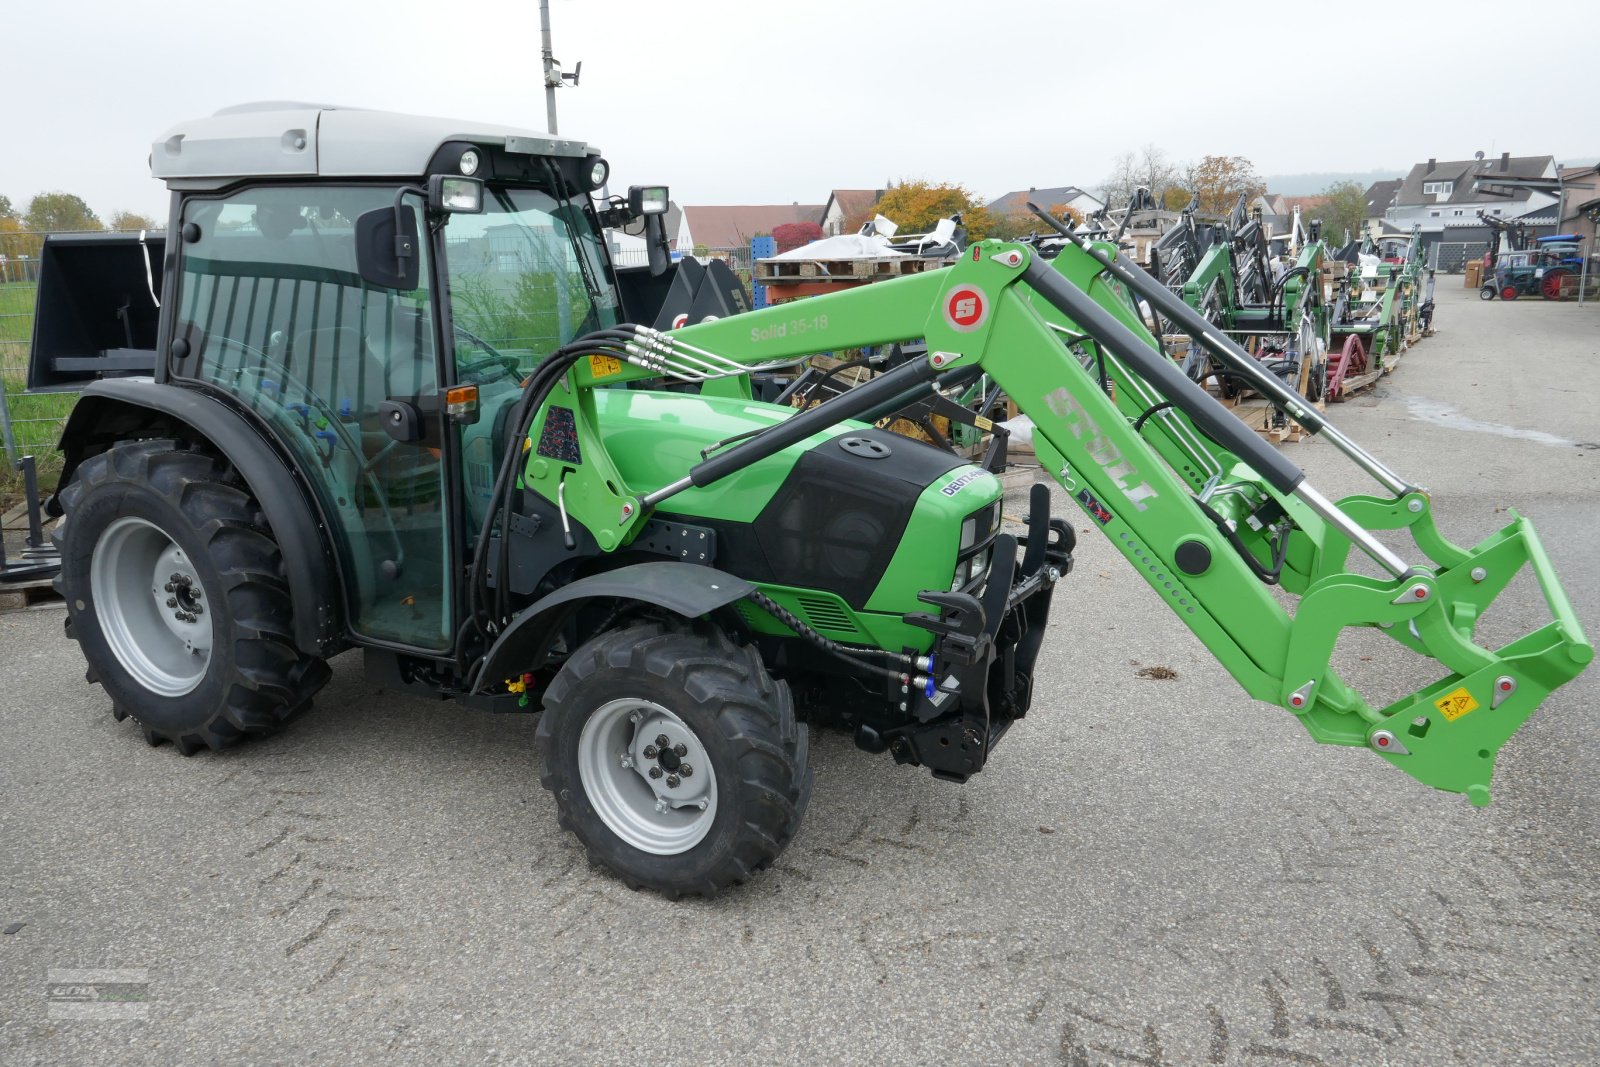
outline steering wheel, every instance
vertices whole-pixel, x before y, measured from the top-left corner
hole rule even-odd
[[[472,384],[479,384],[490,376],[483,373],[497,367],[503,370],[509,377],[520,378],[522,373],[520,362],[516,357],[500,352],[481,338],[457,324],[454,328],[454,333],[460,338],[464,338],[472,345],[485,351],[489,355],[464,363],[457,362],[457,380],[472,378]]]
[[[231,373],[236,387],[246,375],[255,375],[263,381],[272,380],[277,384],[276,407],[287,416],[293,412],[293,406],[284,404],[283,392],[286,385],[292,385],[302,395],[305,411],[299,413],[299,428],[313,440],[328,440],[329,454],[319,456],[324,467],[330,466],[335,449],[341,444],[358,463],[360,476],[372,492],[394,545],[394,562],[403,567],[404,552],[395,518],[382,483],[372,471],[373,462],[367,460],[360,440],[328,402],[291,371],[280,358],[233,338],[212,335],[207,343],[231,346],[257,362],[256,366],[239,368]],[[314,406],[325,425],[312,429],[309,410]],[[257,389],[258,395],[264,395],[267,390]]]

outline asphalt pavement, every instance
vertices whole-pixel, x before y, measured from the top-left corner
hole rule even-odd
[[[146,747],[132,722],[115,723],[53,609],[0,615],[0,1064],[534,1063],[1101,1064],[1571,1064],[1600,1062],[1600,904],[1595,777],[1600,669],[1557,692],[1503,751],[1488,809],[1424,787],[1365,751],[1316,746],[1287,712],[1251,701],[1110,547],[1086,531],[1075,571],[1058,592],[1033,711],[969,785],[947,785],[824,733],[811,748],[817,786],[802,832],[774,869],[710,902],[666,902],[589,868],[536,780],[543,755],[532,717],[483,715],[445,703],[373,691],[348,655],[311,712],[279,736],[216,755]],[[1374,392],[1333,409],[1338,424],[1432,493],[1442,529],[1469,545],[1506,523],[1510,506],[1533,519],[1590,634],[1600,634],[1600,307],[1488,302],[1441,276],[1436,335],[1414,348]],[[1429,677],[1426,665],[1376,634],[1342,643],[1336,665],[1363,693],[1399,695]],[[1284,447],[1327,496],[1372,488],[1332,447],[1314,439]],[[1489,634],[1520,635],[1548,621],[1535,587],[1519,582],[1484,623]],[[111,1019],[69,1001],[74,983],[110,980],[131,991]]]

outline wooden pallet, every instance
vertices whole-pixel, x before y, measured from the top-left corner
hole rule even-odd
[[[1276,409],[1269,401],[1254,395],[1247,398],[1217,398],[1238,418],[1264,439],[1276,444],[1297,443],[1307,435],[1309,430],[1293,419],[1286,416],[1282,426],[1274,425]],[[1319,411],[1325,410],[1324,404],[1320,401],[1313,405]]]
[[[0,582],[0,612],[47,608],[56,608],[64,606],[64,601],[53,589],[53,577],[16,582]]]
[[[802,281],[867,282],[921,273],[932,267],[946,265],[946,261],[912,256],[895,256],[851,259],[784,260],[772,259],[757,260],[754,269],[754,282],[769,286]]]

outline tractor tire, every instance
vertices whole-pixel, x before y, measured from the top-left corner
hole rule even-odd
[[[1558,301],[1562,299],[1562,280],[1571,275],[1569,271],[1554,269],[1547,272],[1540,280],[1539,288],[1542,296],[1545,300]]]
[[[1500,289],[1500,295],[1503,300],[1512,301],[1518,298],[1519,294],[1518,288],[1512,285],[1506,285]]]
[[[268,734],[305,709],[332,673],[323,659],[302,654],[293,641],[290,598],[280,574],[281,554],[243,481],[215,457],[171,439],[126,441],[84,461],[60,496],[65,513],[52,535],[62,561],[56,587],[67,603],[67,635],[79,641],[89,668],[85,678],[106,688],[116,720],[134,719],[152,746],[168,740],[186,757],[203,747],[218,750],[250,736]]]
[[[788,685],[772,679],[753,647],[737,648],[719,629],[649,622],[603,633],[573,653],[546,691],[538,735],[547,742],[544,784],[556,800],[560,825],[578,836],[591,862],[611,871],[633,889],[648,888],[673,899],[686,895],[708,897],[772,864],[795,837],[814,783],[808,764],[808,728],[796,720]]]
[[[1485,285],[1479,288],[1479,295],[1481,300],[1488,301],[1494,299],[1497,294],[1496,290],[1493,285]]]

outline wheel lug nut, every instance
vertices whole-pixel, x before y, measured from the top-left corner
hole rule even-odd
[[[679,757],[686,756],[688,750],[686,744],[680,743],[673,747],[675,752]]]
[[[653,779],[658,779],[662,777],[663,772],[661,767],[657,766],[653,766],[649,768],[648,775]]]
[[[655,745],[647,745],[643,750],[643,756],[648,759],[652,759],[656,758],[658,754],[658,750]]]
[[[667,775],[666,784],[669,788],[676,788],[680,783],[680,777],[676,774]]]
[[[682,763],[679,767],[677,773],[682,777],[686,778],[692,776],[693,772],[693,766],[687,763]]]
[[[669,737],[664,734],[660,734],[656,739],[656,745],[662,748],[669,747],[671,743]]]
[[[166,599],[166,606],[170,608],[175,608],[177,604],[176,598],[170,597]]]
[[[201,605],[195,604],[191,612],[191,615],[197,615],[203,613],[203,608]]]
[[[164,584],[164,591],[170,592],[174,591],[174,582],[169,581]]]

